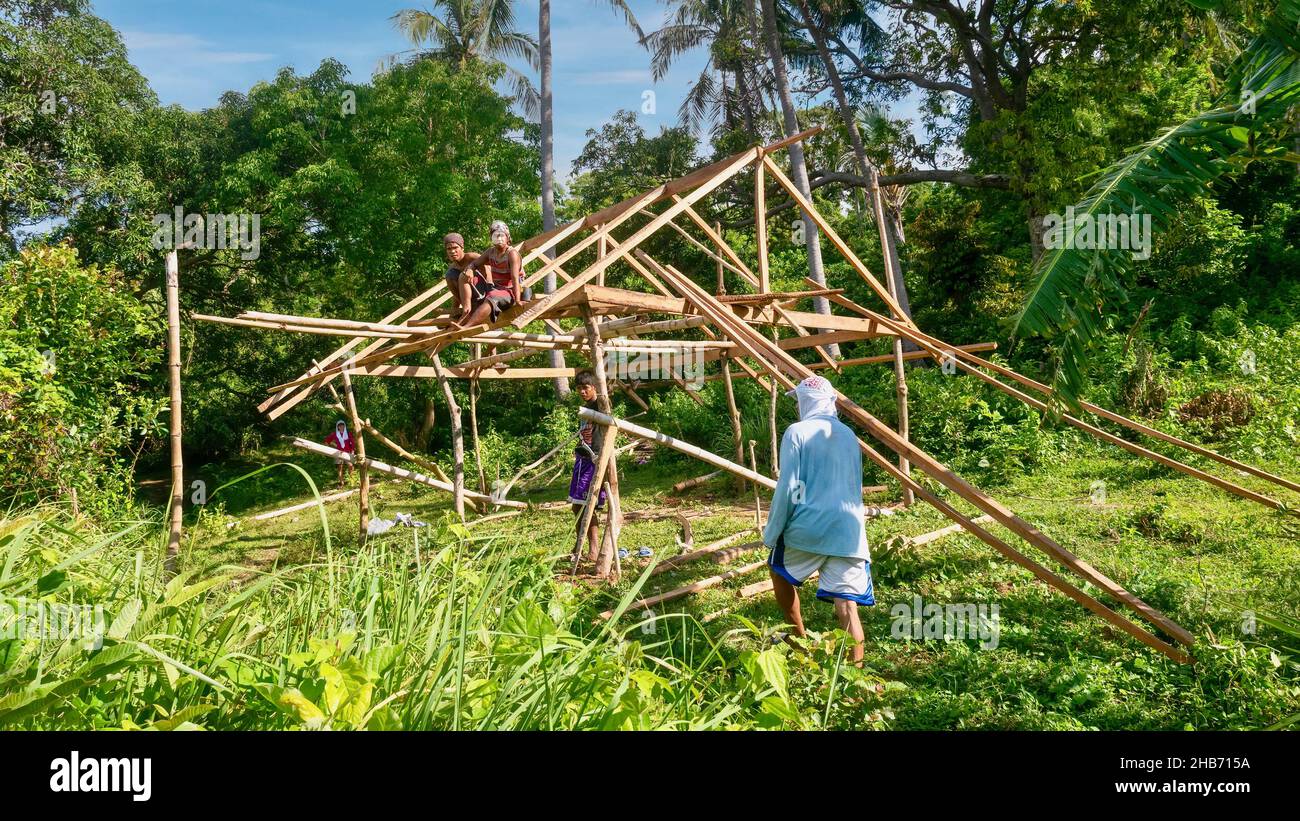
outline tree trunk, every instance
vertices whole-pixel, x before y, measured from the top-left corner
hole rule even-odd
[[[550,0],[539,0],[539,36],[541,127],[541,178],[543,231],[550,231],[556,227],[554,188],[554,163],[553,86],[552,79],[553,65],[551,41],[551,17]],[[566,399],[569,393],[569,383],[567,377],[559,376],[554,379],[555,392],[560,399]],[[562,352],[553,349],[549,354],[550,366],[554,368],[565,367]],[[553,271],[544,279],[544,290],[548,295],[554,291],[557,283],[556,276]],[[547,258],[554,259],[556,252],[552,249],[546,253]]]
[[[170,447],[172,484],[170,502],[170,530],[165,559],[165,572],[170,577],[176,574],[182,530],[184,480],[183,475],[181,377],[178,252],[173,249],[166,257],[166,295],[168,338],[168,363],[170,394]]]
[[[774,0],[762,0],[764,27],[782,112],[785,135],[792,136],[800,131],[776,23]],[[810,278],[825,288],[825,278],[821,253],[820,236],[815,224],[809,215],[803,214],[805,244],[808,251]],[[800,193],[811,202],[812,198],[802,142],[794,142],[788,148],[793,180]],[[824,296],[814,297],[814,310],[820,314],[830,314],[829,302]],[[839,345],[827,345],[826,349],[831,356],[839,357]]]

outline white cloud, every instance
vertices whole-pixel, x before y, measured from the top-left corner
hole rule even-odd
[[[165,52],[168,57],[177,63],[190,66],[201,65],[220,65],[254,63],[274,59],[274,54],[261,52],[230,51],[210,48],[211,44],[196,35],[180,33],[125,31],[121,34],[129,52]]]

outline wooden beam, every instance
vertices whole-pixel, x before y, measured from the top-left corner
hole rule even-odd
[[[454,493],[453,486],[428,476],[392,466],[374,459],[368,459],[368,466],[371,470],[429,486],[450,493]],[[347,462],[355,464],[353,456],[317,443],[299,438],[293,438],[292,445],[331,458],[340,458]],[[493,505],[512,508],[526,509],[528,505],[523,502],[504,500],[495,500],[472,491],[465,491],[467,497]]]
[[[603,258],[597,259],[594,263],[563,286],[534,304],[515,318],[512,324],[521,328],[544,313],[551,304],[560,304],[566,296],[576,291],[618,260],[624,257],[671,219],[695,202],[712,192],[756,156],[756,148],[739,155],[683,198],[667,208]]]
[[[902,442],[894,431],[840,393],[837,404],[844,414],[896,452],[906,452],[913,463],[961,497],[995,518],[1000,523],[1119,600],[1181,642],[1191,644],[1194,640],[1190,633],[1113,581],[1073,555],[999,503],[908,442]],[[1183,651],[1169,645],[1115,613],[1055,575],[1018,553],[908,477],[876,451],[860,441],[864,455],[928,502],[1002,553],[1140,641],[1176,660],[1185,661],[1189,658]],[[778,380],[788,387],[812,373],[748,326],[686,277],[669,266],[664,271],[665,276],[704,313],[730,332],[736,341],[747,343],[750,353]]]

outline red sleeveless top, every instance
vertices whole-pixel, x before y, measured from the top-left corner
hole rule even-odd
[[[487,266],[493,287],[497,289],[511,290],[513,282],[511,275],[510,255],[508,250],[505,259],[499,261],[487,254]]]

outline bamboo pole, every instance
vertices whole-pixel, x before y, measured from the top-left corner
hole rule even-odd
[[[166,256],[166,278],[167,340],[170,401],[170,445],[171,467],[170,528],[166,551],[165,570],[169,576],[174,575],[177,569],[182,531],[184,481],[182,427],[181,349],[180,334],[179,289],[179,272],[178,251],[172,249]]]
[[[766,197],[764,154],[760,154],[754,165],[754,201],[759,289],[759,293],[768,293],[770,289],[770,281],[765,197]]]
[[[437,374],[438,382],[448,407],[451,424],[454,463],[453,482],[454,508],[459,519],[463,522],[465,518],[465,503],[466,491],[464,485],[464,448],[461,410],[456,400],[437,353],[428,353]]]
[[[724,356],[722,360],[722,374],[733,436],[733,444],[735,452],[735,462],[743,463],[744,457],[743,432],[741,420],[736,401],[734,387],[730,365],[732,359]],[[737,478],[736,483],[737,492],[743,492],[745,488],[745,483],[743,479]]]
[[[726,293],[724,259],[719,255],[715,257],[717,259],[716,282],[716,294],[720,297]],[[721,222],[715,222],[715,232],[721,235]],[[674,227],[677,227],[674,222]]]
[[[777,486],[775,481],[744,466],[663,433],[587,408],[579,408],[579,417],[601,424],[610,425],[629,435],[655,442],[688,455],[772,490]]]
[[[594,464],[592,482],[589,486],[588,493],[577,523],[575,548],[573,554],[570,575],[575,575],[584,550],[589,551],[587,535],[594,517],[601,489],[607,485],[603,478],[613,457],[616,444],[616,430],[606,425],[601,439],[602,446]],[[598,569],[601,556],[599,551],[603,550],[603,544],[599,547],[597,556],[588,555],[589,560],[596,561]],[[596,575],[603,576],[598,570]]]
[[[369,471],[366,456],[362,421],[359,416],[355,399],[353,384],[350,378],[349,372],[346,368],[340,373],[344,388],[343,396],[356,442],[356,462],[359,466],[359,543],[364,546],[367,540],[370,517],[369,500]]]
[[[761,503],[759,489],[757,485],[754,486],[755,509],[755,525],[756,529],[762,529],[762,522]],[[755,451],[756,441],[751,439],[749,443],[750,467],[753,472],[757,474],[757,467]]]
[[[662,602],[676,599],[717,585],[730,579],[747,574],[766,565],[766,559],[748,564],[730,571],[703,579],[681,587],[634,602],[629,606],[628,610],[637,610],[646,609]],[[613,616],[613,610],[608,610],[601,613],[599,618],[606,621]]]
[[[1119,600],[1150,622],[1158,626],[1184,644],[1192,644],[1195,640],[1186,630],[1025,522],[996,500],[971,485],[915,446],[900,440],[895,432],[840,393],[837,403],[842,411],[877,439],[896,451],[906,451],[912,461],[955,493],[994,517],[998,522]],[[1130,635],[1174,660],[1185,662],[1191,659],[1185,652],[1160,640],[1010,547],[902,473],[888,460],[859,440],[863,454],[929,503],[1003,554]],[[771,375],[788,387],[794,387],[792,376],[802,377],[812,373],[756,332],[678,271],[668,266],[660,271],[703,313],[732,334],[732,338],[747,344],[750,353],[761,362]]]
[[[722,470],[717,470],[692,479],[684,480],[673,485],[672,492],[677,493],[698,486],[707,482],[721,474]],[[743,489],[743,480],[739,480],[741,484]]]
[[[603,480],[609,483],[609,508],[607,512],[611,542],[607,551],[603,544],[595,573],[602,578],[608,574],[611,563],[617,553],[619,531],[621,524],[618,520],[618,503],[619,487],[616,455],[611,452],[607,472],[598,472],[595,477],[594,494]],[[582,311],[597,388],[597,404],[603,413],[613,414],[606,371],[601,336],[593,314],[584,305]],[[607,431],[607,435],[616,439],[616,432],[612,429]]]
[[[745,538],[753,534],[753,530],[747,529],[715,541],[700,548],[671,557],[660,562],[650,574],[657,575],[671,571],[685,564],[708,558],[719,551],[725,550]]]
[[[393,466],[378,460],[371,458],[368,465],[371,470],[435,488],[453,494],[455,490],[452,485],[422,474]],[[291,441],[294,446],[332,459],[339,458],[350,464],[357,464],[353,455],[302,438],[296,437]],[[495,500],[472,491],[464,491],[466,497],[492,505],[517,509],[526,509],[530,506],[523,502],[506,500]]]
[[[478,477],[479,492],[486,494],[487,490],[486,477],[477,422],[477,400],[480,393],[480,386],[478,374],[476,372],[470,379],[470,413],[472,446],[474,451]],[[481,345],[474,343],[474,358],[479,358],[481,351]]]

